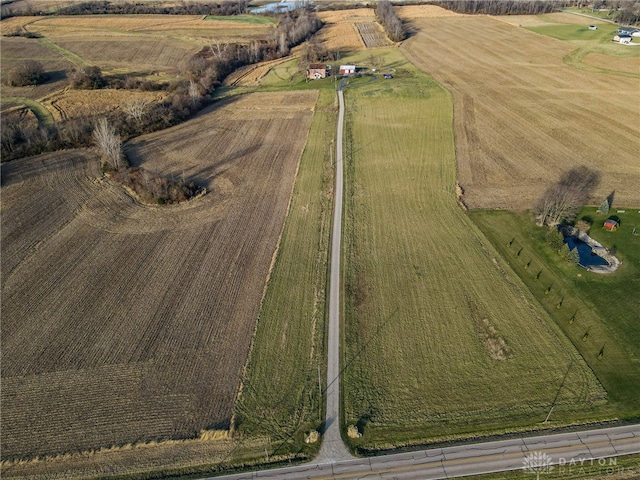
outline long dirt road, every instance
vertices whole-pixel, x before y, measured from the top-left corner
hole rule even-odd
[[[344,82],[342,82],[338,91],[339,105],[339,113],[337,130],[334,210],[331,251],[328,339],[326,406],[326,413],[321,450],[316,460],[319,463],[330,463],[353,458],[343,443],[340,432],[340,390],[339,386],[340,362],[339,348],[340,338],[340,293],[341,279],[340,270],[341,248],[343,192],[343,172],[344,168],[342,147],[343,139],[344,107],[344,99],[343,94]]]

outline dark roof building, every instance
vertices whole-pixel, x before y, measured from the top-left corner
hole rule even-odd
[[[310,64],[307,70],[307,79],[319,79],[326,78],[327,72],[326,65],[322,64]]]

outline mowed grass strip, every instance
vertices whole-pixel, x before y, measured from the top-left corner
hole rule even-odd
[[[38,121],[38,124],[42,127],[46,127],[54,124],[54,120],[52,115],[46,107],[40,103],[36,101],[23,97],[5,97],[3,100],[10,103],[16,103],[25,105],[35,116]]]
[[[574,348],[516,278],[504,266],[494,249],[455,202],[456,168],[454,152],[451,96],[438,83],[417,71],[396,51],[388,51],[383,61],[397,70],[392,81],[362,82],[346,90],[348,120],[347,135],[348,192],[345,246],[345,344],[343,360],[344,378],[345,422],[360,424],[365,435],[353,444],[363,450],[426,441],[456,434],[477,434],[498,429],[533,427],[543,421],[557,395],[554,421],[566,422],[585,414],[604,399],[605,393]]]
[[[619,416],[631,416],[640,414],[640,327],[638,320],[637,297],[640,280],[640,237],[631,234],[635,225],[640,225],[640,215],[636,209],[628,209],[623,213],[611,213],[621,218],[621,228],[615,232],[604,232],[602,225],[607,216],[595,213],[596,206],[583,210],[579,217],[588,216],[595,221],[589,234],[608,248],[614,249],[622,264],[615,273],[606,275],[594,273],[567,263],[547,244],[545,238],[546,228],[537,227],[529,214],[517,215],[509,212],[479,211],[472,212],[471,217],[502,254],[509,264],[576,346],[607,390],[612,412]]]
[[[336,109],[334,91],[321,90],[306,146],[301,161],[285,227],[280,242],[276,261],[272,271],[263,303],[240,397],[235,410],[237,428],[243,433],[270,435],[273,453],[282,453],[288,443],[295,440],[304,445],[302,436],[305,430],[317,429],[321,422],[322,395],[319,389],[319,374],[323,380],[326,363],[324,353],[325,295],[333,168],[330,162],[330,148],[335,130]]]

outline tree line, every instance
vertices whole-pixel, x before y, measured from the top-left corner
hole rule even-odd
[[[469,14],[510,15],[535,15],[549,13],[560,8],[574,6],[581,7],[588,4],[593,8],[608,8],[612,18],[617,24],[634,25],[640,22],[640,0],[603,0],[588,2],[581,0],[469,0],[465,1],[453,0],[438,0],[433,3],[454,12]]]
[[[60,6],[53,10],[49,7],[40,9],[31,4],[23,8],[9,4],[3,5],[0,11],[0,18],[5,18],[17,15],[37,16],[54,15],[78,15],[101,14],[159,14],[182,15],[210,15],[229,16],[247,12],[248,1],[244,0],[230,0],[219,3],[215,2],[206,3],[192,2],[186,3],[182,2],[176,5],[169,6],[150,3],[137,3],[101,1],[91,1],[65,6]]]
[[[105,77],[98,66],[85,67],[69,73],[71,87],[84,89],[121,88],[148,90],[164,90],[167,94],[165,100],[156,103],[124,105],[109,115],[109,123],[124,139],[173,126],[187,119],[212,101],[212,93],[230,73],[243,66],[288,55],[290,48],[306,40],[321,28],[322,23],[316,14],[303,8],[280,15],[277,27],[266,39],[252,41],[249,45],[214,42],[203,48],[188,61],[181,80],[173,83],[156,83],[123,76]],[[25,125],[21,120],[4,115],[2,119],[1,140],[2,162],[50,151],[86,146],[91,144],[95,121],[92,117],[73,118],[48,126]],[[42,70],[36,65],[30,65],[24,78],[31,81],[33,73],[41,78]]]
[[[378,20],[383,27],[387,35],[392,41],[397,42],[404,40],[406,36],[401,20],[398,17],[392,5],[389,0],[381,0],[376,4],[375,13]]]
[[[535,15],[549,13],[560,7],[564,7],[575,4],[575,1],[552,0],[472,0],[465,1],[452,0],[437,0],[434,4],[455,12],[469,14],[508,15]]]
[[[640,1],[625,1],[607,2],[611,7],[613,19],[616,23],[624,25],[636,25],[640,23]]]

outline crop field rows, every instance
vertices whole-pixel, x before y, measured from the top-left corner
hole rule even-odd
[[[47,72],[58,72],[73,68],[73,64],[57,52],[52,51],[37,40],[19,37],[2,37],[2,81],[4,82],[6,74],[21,62],[27,59],[37,61],[43,64]],[[40,98],[55,91],[62,89],[66,83],[61,75],[54,74],[55,78],[44,84],[34,87],[11,87],[3,84],[2,108],[5,109],[5,97],[25,97],[33,99]],[[3,20],[2,28],[5,28]]]
[[[229,86],[258,86],[263,77],[269,72],[271,68],[285,62],[292,60],[290,56],[270,61],[261,62],[257,64],[249,65],[238,69],[228,76],[224,81],[224,85]]]
[[[356,27],[364,43],[367,48],[386,46],[390,44],[390,43],[385,34],[376,23],[371,22],[369,23],[355,23]]]
[[[318,34],[321,39],[328,50],[333,51],[343,52],[358,51],[367,48],[356,26],[359,23],[370,23],[375,22],[375,15],[373,9],[357,9],[355,10],[341,10],[335,11],[319,12],[319,16],[325,25]]]
[[[304,146],[317,93],[255,94],[232,100],[178,127],[136,139],[127,148],[134,162],[167,175],[184,176],[206,186],[210,193],[189,203],[164,208],[139,205],[118,186],[98,177],[98,160],[89,152],[51,154],[3,166],[2,247],[3,260],[2,386],[3,458],[83,450],[159,439],[195,437],[204,428],[227,429],[275,246],[281,231],[299,157]],[[275,105],[281,114],[276,118],[263,114],[264,105]],[[31,413],[40,412],[35,424]]]
[[[561,173],[573,166],[584,165],[602,172],[601,184],[595,193],[594,202],[615,191],[616,203],[638,206],[640,186],[640,143],[640,112],[630,98],[638,91],[640,77],[588,72],[564,63],[563,59],[576,49],[575,45],[531,32],[488,17],[459,16],[435,19],[423,18],[412,21],[419,31],[400,48],[412,62],[438,80],[453,93],[455,114],[454,119],[459,182],[464,190],[464,201],[471,208],[528,209],[550,183],[557,181]],[[451,42],[451,37],[474,38],[474,42]],[[623,63],[625,58],[615,58],[616,62]],[[629,58],[634,66],[638,60]]]

